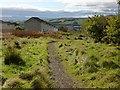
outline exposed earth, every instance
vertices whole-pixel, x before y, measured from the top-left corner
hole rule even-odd
[[[52,69],[54,80],[55,78],[55,84],[56,82],[55,88],[73,88],[78,87],[76,82],[73,80],[72,79],[65,71],[65,69],[62,63],[62,61],[59,57],[56,51],[54,44],[54,42],[50,42],[52,43],[49,43],[48,50],[50,57],[49,56],[51,71]]]

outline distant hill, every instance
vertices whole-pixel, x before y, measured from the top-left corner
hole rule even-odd
[[[38,17],[42,19],[46,19],[61,18],[85,18],[89,16],[92,16],[96,14],[98,15],[102,14],[107,15],[113,15],[116,13],[109,13],[106,11],[102,13],[101,12],[87,11],[76,11],[72,12],[68,11],[42,11],[34,9],[22,9],[18,8],[20,9],[16,8],[2,8],[2,19],[9,20],[25,20],[34,16]]]
[[[64,26],[68,27],[70,29],[74,29],[74,25],[75,26],[79,27],[80,30],[81,23],[88,18],[58,18],[56,19],[49,19],[46,21],[57,27]]]
[[[78,26],[75,28],[80,29],[81,23],[88,18],[55,18],[53,19],[42,19],[53,25],[59,28],[60,26],[64,26],[68,27],[68,28],[73,30],[75,25],[76,26]],[[24,22],[27,20],[11,20],[7,19],[9,20],[5,20],[3,21],[15,22],[21,26],[24,27]]]

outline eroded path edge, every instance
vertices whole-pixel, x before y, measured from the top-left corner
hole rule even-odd
[[[65,71],[64,67],[60,58],[59,57],[55,48],[55,45],[54,44],[56,43],[52,42],[50,43],[49,43],[48,47],[49,59],[50,63],[50,67],[52,71],[53,75],[53,77],[55,80],[55,88],[75,88],[75,82],[69,77],[70,76],[66,74]]]

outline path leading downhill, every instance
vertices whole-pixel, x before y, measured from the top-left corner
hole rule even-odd
[[[73,82],[73,81],[65,72],[64,65],[63,67],[62,62],[57,53],[54,45],[54,42],[50,43],[49,42],[48,53],[49,51],[50,59],[49,57],[50,61],[50,66],[52,70],[54,79],[55,79],[56,84],[55,88],[75,88],[75,82]]]

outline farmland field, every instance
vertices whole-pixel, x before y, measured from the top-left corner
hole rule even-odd
[[[8,34],[3,34],[2,41],[2,73],[0,73],[0,75],[2,78],[2,87],[5,88],[30,88],[34,89],[39,88],[57,88],[55,87],[70,88],[72,87],[77,88],[97,88],[95,87],[102,88],[120,88],[120,62],[119,55],[120,49],[119,47],[114,45],[101,43],[99,42],[95,42],[91,39],[83,35],[82,33],[78,32],[60,32],[58,33],[47,33],[23,35],[24,34]]]

